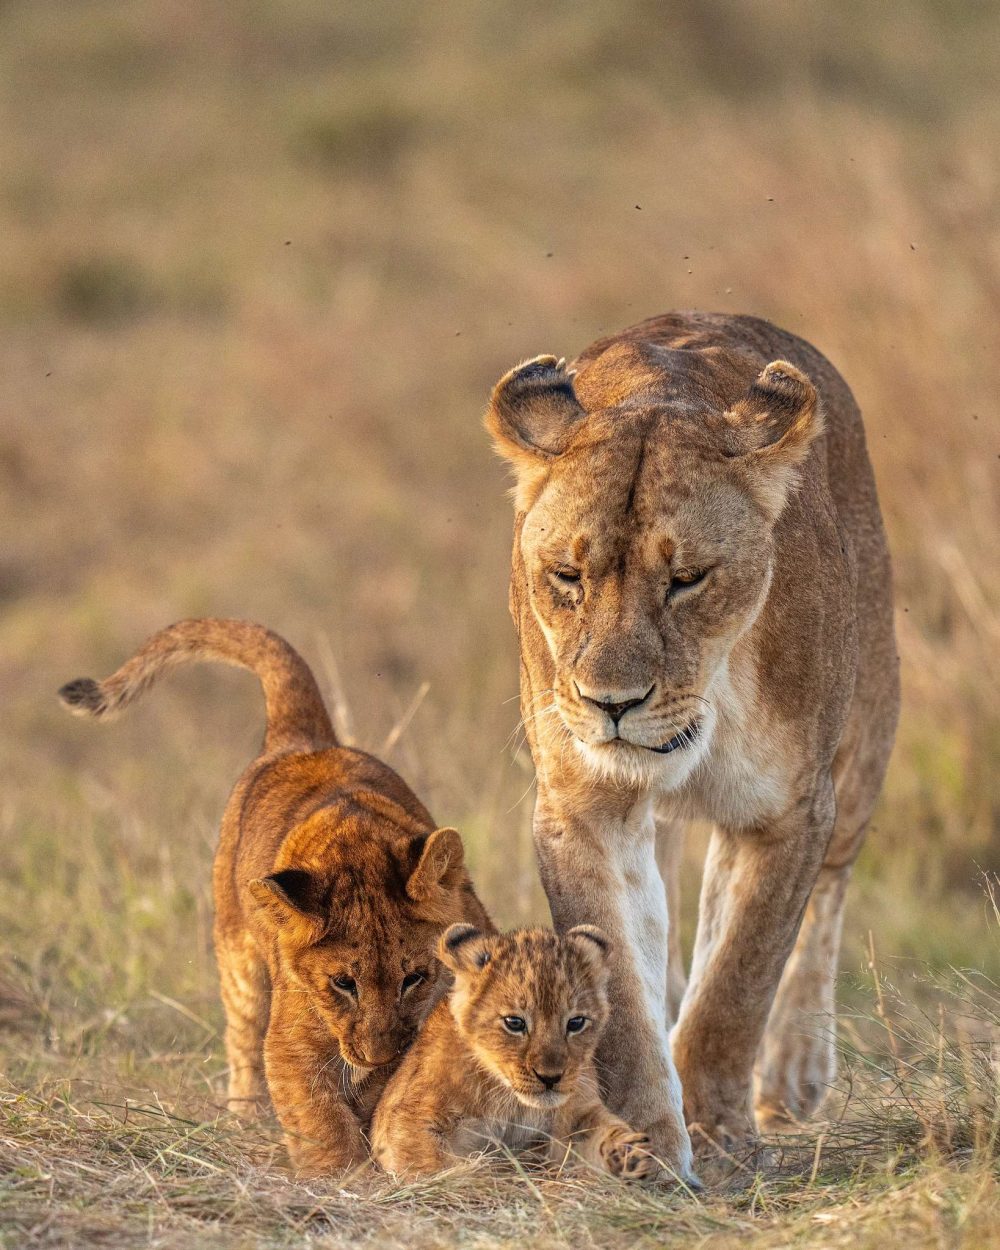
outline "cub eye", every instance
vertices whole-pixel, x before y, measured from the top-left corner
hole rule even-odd
[[[403,993],[428,979],[425,972],[421,971],[416,971],[404,976],[401,987]]]
[[[504,1026],[507,1031],[513,1034],[522,1034],[527,1032],[527,1025],[525,1019],[519,1016],[506,1016],[501,1019]]]
[[[570,1018],[567,1022],[566,1029],[567,1033],[572,1034],[581,1032],[585,1027],[587,1022],[587,1018],[583,1016],[577,1016]]]
[[[349,976],[345,975],[339,975],[331,978],[331,984],[338,990],[344,993],[355,995],[357,987],[355,980]]]

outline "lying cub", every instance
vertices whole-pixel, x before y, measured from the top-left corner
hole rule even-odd
[[[75,713],[103,718],[117,712],[143,692],[164,669],[192,660],[216,660],[253,670],[262,683],[268,722],[262,752],[238,781],[224,814],[214,869],[215,943],[225,1014],[230,1106],[253,1111],[269,1090],[293,1163],[300,1172],[313,1174],[357,1165],[368,1158],[365,1134],[376,1099],[445,983],[435,995],[440,968],[434,956],[439,935],[457,919],[492,928],[465,871],[461,839],[454,829],[436,829],[428,813],[396,773],[372,756],[339,745],[312,673],[298,654],[280,637],[251,622],[189,619],[157,633],[118,671],[101,683],[81,678],[60,690],[62,701]]]
[[[639,1179],[656,1174],[659,1164],[646,1149],[649,1139],[612,1114],[600,1099],[593,1055],[608,1015],[606,990],[610,944],[599,929],[583,924],[561,936],[543,928],[488,935],[469,924],[455,924],[441,937],[438,958],[456,974],[450,998],[439,1003],[383,1093],[372,1124],[373,1154],[386,1171],[406,1176],[432,1173],[468,1156],[502,1146],[515,1152],[532,1147],[549,1163],[562,1163],[571,1147],[584,1161],[615,1175]]]

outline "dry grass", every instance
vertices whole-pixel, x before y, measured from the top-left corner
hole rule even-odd
[[[148,632],[184,614],[230,614],[262,619],[300,644],[361,742],[378,749],[428,686],[390,753],[442,820],[463,828],[481,891],[505,923],[544,915],[528,837],[531,771],[516,743],[516,651],[505,608],[509,520],[503,478],[477,422],[490,383],[515,360],[542,351],[570,354],[601,332],[676,305],[756,311],[806,335],[840,365],[862,401],[894,551],[906,701],[898,747],[871,841],[859,865],[845,937],[843,998],[853,1012],[873,1012],[868,932],[902,999],[961,1029],[934,978],[952,964],[1000,979],[1000,950],[980,881],[1000,868],[1000,564],[995,555],[1000,519],[1000,269],[996,3],[821,4],[780,0],[589,1],[536,7],[490,0],[414,5],[287,0],[231,5],[34,0],[0,8],[0,317],[5,409],[0,429],[0,693],[3,699],[0,1061],[9,1078],[1,1216],[11,1241],[192,1244],[291,1240],[524,1241],[535,1223],[552,1244],[758,1238],[774,1244],[982,1243],[998,1208],[985,1146],[910,1135],[898,1166],[846,1143],[841,1170],[802,1174],[700,1204],[517,1182],[454,1181],[435,1196],[315,1197],[265,1168],[271,1149],[214,1117],[222,1072],[210,934],[209,865],[223,798],[258,737],[259,695],[236,675],[182,674],[118,726],[100,732],[62,718],[51,691],[77,673],[108,671]],[[846,1021],[844,1041],[870,1057],[893,1055],[885,1040]],[[122,1116],[126,1098],[182,1117]],[[956,1122],[982,1121],[974,1098]]]
[[[427,1183],[398,1186],[363,1173],[324,1184],[297,1184],[286,1176],[273,1124],[248,1130],[220,1112],[196,1087],[212,1038],[199,1037],[202,1046],[170,1053],[183,1088],[174,1101],[128,1089],[143,1072],[106,1088],[75,1074],[75,1065],[0,1089],[0,1235],[14,1245],[118,1244],[272,1246],[302,1241],[319,1246],[535,1245],[539,1247],[737,1245],[752,1237],[757,1245],[879,1245],[889,1234],[909,1245],[989,1245],[1000,1217],[996,1162],[1000,1130],[995,1033],[1000,1022],[1000,998],[991,985],[966,985],[958,1037],[908,1012],[878,985],[879,1018],[864,1022],[870,1045],[862,1052],[845,1052],[845,1074],[830,1104],[831,1118],[808,1134],[772,1140],[764,1172],[743,1168],[728,1182],[703,1195],[618,1185],[593,1174],[549,1176],[518,1168],[463,1167]],[[160,1001],[204,1028],[186,1007]]]

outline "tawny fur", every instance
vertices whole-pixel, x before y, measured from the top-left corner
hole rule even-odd
[[[241,621],[193,620],[180,622],[153,636],[120,670],[101,683],[81,678],[59,692],[71,710],[100,717],[127,705],[166,668],[190,660],[219,660],[252,670],[264,686],[268,725],[262,752],[238,781],[225,811],[214,868],[215,944],[225,1014],[230,1107],[253,1115],[270,1093],[293,1163],[301,1173],[324,1174],[362,1164],[368,1157],[365,1135],[377,1097],[446,982],[434,954],[438,937],[448,925],[461,919],[490,928],[464,866],[461,840],[454,829],[436,829],[428,812],[395,772],[369,754],[339,746],[309,667],[283,639],[258,625]]]
[[[657,1151],[683,1169],[691,1155],[680,1106],[700,1139],[730,1145],[755,1133],[750,1087],[757,1062],[757,1111],[770,1124],[799,1119],[816,1108],[833,1073],[833,991],[844,891],[885,773],[899,708],[889,559],[859,410],[841,375],[809,344],[759,319],[681,312],[653,319],[586,349],[570,371],[548,356],[511,371],[495,388],[486,423],[517,477],[511,608],[520,637],[523,717],[539,777],[534,837],[557,929],[591,919],[606,931],[616,947],[610,1023],[598,1053],[609,1106],[650,1135]],[[657,822],[671,829],[670,863],[680,861],[677,824],[691,818],[713,821],[690,981],[686,989],[653,851]],[[667,1032],[682,999],[671,1052]]]
[[[580,1161],[618,1176],[641,1180],[658,1174],[660,1164],[648,1153],[649,1140],[609,1111],[600,1098],[593,1053],[607,1020],[608,943],[599,930],[583,925],[560,937],[548,930],[523,930],[489,937],[466,925],[455,925],[442,936],[438,957],[455,973],[455,984],[449,999],[439,1003],[382,1095],[372,1125],[373,1154],[387,1171],[407,1178],[439,1171],[466,1157],[504,1148],[513,1153],[530,1152],[535,1160],[565,1166]],[[523,1020],[525,1031],[514,1033],[503,1021]]]

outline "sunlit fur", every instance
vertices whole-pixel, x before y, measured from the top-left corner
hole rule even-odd
[[[322,1174],[360,1164],[368,1158],[364,1132],[379,1093],[436,998],[442,971],[435,957],[437,938],[448,925],[462,919],[490,928],[465,869],[461,839],[454,829],[436,829],[426,809],[394,772],[371,755],[339,746],[312,675],[302,658],[282,639],[249,621],[195,620],[178,623],[154,636],[117,672],[103,682],[81,679],[60,692],[71,710],[99,718],[116,713],[149,687],[161,672],[187,660],[215,660],[250,669],[261,679],[268,713],[264,752],[245,770],[226,807],[214,869],[215,945],[225,1011],[230,1107],[241,1114],[255,1114],[269,1093],[298,1171]],[[352,986],[338,989],[336,978],[351,978]],[[416,984],[403,984],[410,974],[421,974]]]
[[[521,537],[531,607],[552,658],[554,702],[582,760],[595,775],[638,787],[671,790],[681,786],[710,748],[716,717],[713,682],[738,639],[752,626],[766,597],[770,581],[773,521],[741,478],[747,467],[726,464],[688,413],[639,408],[631,424],[611,435],[596,417],[588,422],[587,433],[552,469],[526,517]],[[651,693],[616,721],[581,692],[596,693],[609,703]],[[580,482],[603,482],[600,514],[590,516]],[[708,569],[702,581],[688,588],[671,584],[675,571]],[[632,446],[636,482],[624,481],[615,467]],[[579,571],[579,583],[566,586],[551,572],[563,564]],[[631,506],[610,507],[616,491],[631,492]],[[677,735],[686,743],[668,754],[655,752]],[[700,434],[695,440],[685,428],[689,425]]]
[[[384,1168],[397,1174],[416,1175],[446,1167],[459,1156],[501,1146],[514,1150],[539,1147],[549,1160],[564,1162],[570,1147],[588,1163],[614,1174],[639,1178],[655,1174],[658,1166],[646,1149],[649,1141],[607,1110],[600,1098],[593,1054],[607,1021],[608,944],[600,930],[581,925],[562,937],[541,928],[491,936],[458,924],[445,933],[439,949],[440,958],[453,970],[456,981],[449,1000],[438,1005],[385,1091],[373,1121],[373,1153]],[[525,1032],[513,1032],[504,1023],[514,1017],[525,1021]],[[567,1026],[580,1017],[585,1027],[574,1033]]]
[[[860,412],[842,376],[812,345],[760,319],[681,311],[657,317],[589,345],[571,366],[545,355],[513,368],[494,387],[485,422],[516,477],[510,603],[520,643],[522,718],[538,775],[533,836],[556,927],[595,918],[616,944],[611,1020],[600,1048],[610,1106],[650,1134],[658,1150],[682,1171],[692,1151],[683,1119],[698,1126],[700,1140],[731,1144],[753,1134],[752,1075],[758,1057],[757,1105],[768,1119],[801,1117],[815,1108],[834,1062],[831,1024],[815,1021],[830,1009],[846,882],[882,784],[898,713],[898,660],[893,632],[891,569]],[[705,870],[691,978],[685,992],[679,946],[656,875],[654,808],[664,827],[692,818],[715,825]],[[680,1002],[680,1015],[668,1044],[668,1017]]]

